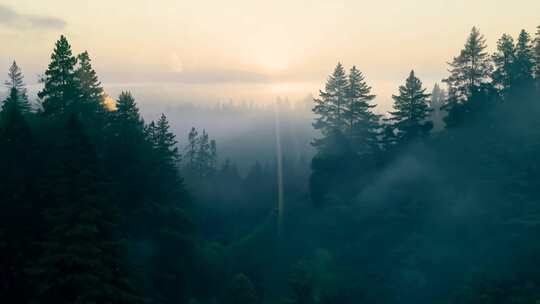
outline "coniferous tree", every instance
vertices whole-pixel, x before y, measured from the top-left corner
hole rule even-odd
[[[393,95],[394,102],[393,107],[394,111],[390,112],[391,116],[390,120],[394,128],[397,132],[398,142],[403,142],[417,138],[427,134],[433,127],[433,123],[427,120],[431,111],[430,111],[428,99],[431,95],[426,93],[426,89],[422,87],[422,82],[415,76],[414,71],[411,71],[409,76],[406,80],[406,84],[399,87],[399,95]]]
[[[72,115],[67,126],[63,149],[60,153],[64,159],[54,186],[58,189],[51,207],[46,210],[45,217],[50,227],[43,245],[43,252],[35,266],[30,268],[30,272],[38,279],[38,303],[133,303],[138,301],[129,278],[121,243],[116,239],[114,229],[117,219],[113,206],[104,193],[104,188],[101,182],[99,164],[93,148],[85,134],[81,123]]]
[[[533,57],[534,61],[534,74],[536,83],[538,88],[540,89],[540,26],[538,26],[534,41]]]
[[[133,96],[130,92],[122,92],[119,96],[116,105],[116,111],[113,112],[113,117],[117,118],[118,122],[121,122],[125,128],[132,128],[141,135],[144,128],[144,122],[140,115],[139,110],[136,104],[135,100]]]
[[[161,114],[160,118],[155,126],[154,141],[155,139],[154,145],[157,152],[160,158],[164,160],[169,166],[174,167],[180,159],[180,155],[177,146],[176,136],[170,131],[169,123],[165,115]]]
[[[431,95],[431,98],[429,103],[430,113],[430,119],[433,124],[433,132],[441,131],[444,127],[444,118],[446,114],[443,108],[446,100],[446,94],[445,90],[441,89],[438,83],[436,83],[433,88]]]
[[[145,134],[147,141],[151,143],[151,144],[154,149],[157,141],[156,134],[156,125],[154,121],[151,121],[149,124],[144,127]]]
[[[17,92],[17,96],[18,100],[17,101],[19,105],[18,107],[22,113],[26,113],[31,110],[30,104],[28,100],[27,91],[24,81],[24,77],[22,73],[20,68],[14,60],[9,69],[8,74],[8,79],[5,83],[9,90],[15,89]]]
[[[316,148],[321,148],[325,145],[326,137],[332,136],[333,133],[338,132],[343,132],[346,125],[346,117],[345,112],[347,100],[347,92],[348,82],[346,73],[341,63],[338,64],[328,79],[325,87],[325,91],[320,90],[319,97],[320,98],[314,99],[315,104],[313,111],[317,116],[313,125],[315,129],[320,131],[323,137],[320,139],[316,139],[313,143]]]
[[[198,136],[198,132],[193,126],[188,135],[188,144],[186,147],[186,153],[185,153],[188,164],[189,169],[192,174],[195,168],[195,164],[197,155],[197,144],[199,139]]]
[[[216,140],[215,139],[211,139],[213,140],[210,140],[210,167],[211,171],[215,172],[217,168],[217,163],[218,159],[217,148]]]
[[[87,51],[85,51],[77,56],[78,64],[76,71],[76,75],[80,88],[80,102],[85,106],[83,110],[92,114],[94,113],[98,113],[104,110],[103,102],[104,100],[104,92],[97,75],[91,64],[91,60]]]
[[[153,156],[150,171],[151,180],[147,181],[150,197],[143,211],[145,215],[142,219],[148,222],[148,226],[144,234],[151,235],[153,239],[159,241],[159,249],[150,262],[155,267],[149,274],[158,298],[165,303],[180,303],[186,301],[186,294],[189,289],[189,277],[192,270],[194,257],[192,250],[191,235],[193,231],[193,225],[185,210],[188,206],[188,198],[185,192],[183,181],[179,174],[178,165],[180,157],[175,136],[171,131],[166,117],[163,113],[154,128]],[[182,253],[182,259],[178,258],[178,253]]]
[[[51,61],[46,71],[44,76],[41,80],[45,87],[37,94],[42,102],[43,112],[47,115],[55,115],[64,113],[68,108],[79,100],[80,95],[76,72],[75,68],[78,60],[72,54],[71,47],[66,38],[62,35],[55,45],[55,48],[51,57]]]
[[[33,134],[21,108],[21,98],[19,94],[20,90],[12,86],[9,91],[9,95],[3,103],[0,115],[0,205],[1,211],[0,216],[0,270],[0,291],[3,301],[10,302],[25,302],[32,290],[28,277],[23,269],[34,259],[36,235],[40,227],[40,206],[36,203],[39,197],[36,187],[37,185],[35,159],[35,154],[36,147]]]
[[[488,81],[492,68],[489,56],[486,50],[486,42],[484,36],[480,34],[479,30],[475,27],[473,27],[464,47],[459,56],[455,57],[449,64],[449,68],[450,76],[444,80],[447,84],[455,90],[457,101],[463,101],[468,99]]]
[[[371,92],[371,87],[367,85],[363,75],[354,65],[349,72],[348,84],[346,94],[347,102],[345,106],[344,116],[347,127],[347,133],[350,137],[355,149],[361,154],[367,154],[375,152],[378,146],[378,134],[377,130],[379,129],[378,118],[371,110],[376,106],[369,103],[376,97]]]
[[[105,169],[114,187],[114,193],[118,200],[119,204],[128,205],[134,210],[140,207],[146,195],[146,184],[145,173],[148,169],[148,157],[150,148],[147,144],[144,123],[134,98],[129,92],[122,92],[117,100],[117,110],[107,113],[106,117],[107,121],[103,135]]]
[[[533,55],[533,48],[530,36],[525,30],[522,30],[519,35],[518,39],[516,43],[515,52],[515,59],[513,72],[514,74],[514,81],[522,86],[521,87],[530,85],[533,79],[533,70],[534,66]]]
[[[209,172],[211,158],[211,154],[209,136],[207,132],[204,129],[198,141],[198,146],[196,154],[196,161],[198,173],[199,176],[206,176]]]
[[[515,60],[515,47],[513,38],[507,34],[503,34],[503,36],[498,40],[497,45],[497,51],[492,57],[495,68],[492,76],[494,84],[499,91],[504,91],[511,87],[513,80],[513,71]]]

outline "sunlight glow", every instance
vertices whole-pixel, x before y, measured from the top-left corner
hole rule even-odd
[[[113,98],[106,94],[104,96],[103,104],[108,111],[115,111],[116,109],[116,102]]]

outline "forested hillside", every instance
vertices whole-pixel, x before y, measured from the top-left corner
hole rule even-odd
[[[109,104],[88,52],[75,54],[64,35],[56,42],[36,100],[29,98],[21,68],[14,61],[8,71],[0,117],[0,294],[1,303],[191,303],[255,304],[260,303],[322,304],[374,303],[537,303],[540,299],[540,124],[540,26],[534,35],[523,30],[515,37],[505,34],[497,42],[496,53],[488,54],[485,37],[474,27],[462,48],[448,64],[448,77],[430,91],[414,70],[403,76],[403,84],[394,92],[392,112],[382,114],[375,111],[377,97],[372,92],[368,76],[354,66],[337,65],[313,102],[314,158],[303,147],[293,154],[294,134],[282,141],[279,126],[280,109],[276,110],[272,143],[253,141],[253,150],[244,149],[220,158],[220,144],[205,128],[188,128],[175,135],[164,112],[156,121],[144,121],[134,95],[125,90]],[[238,170],[238,162],[249,169]]]

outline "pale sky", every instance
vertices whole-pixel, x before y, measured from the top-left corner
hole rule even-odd
[[[242,0],[215,1],[201,0],[186,1],[160,0],[45,0],[0,0],[0,67],[7,69],[11,60],[16,59],[22,67],[28,83],[35,83],[38,75],[45,70],[55,41],[61,33],[67,36],[75,52],[88,50],[94,62],[94,66],[105,86],[130,88],[146,84],[174,84],[212,98],[255,99],[263,97],[269,99],[290,94],[294,97],[316,93],[339,60],[347,67],[355,65],[362,71],[382,103],[388,102],[410,70],[414,69],[427,87],[446,76],[446,63],[459,52],[472,26],[479,26],[492,50],[499,36],[506,32],[516,36],[522,27],[533,33],[540,22],[540,0],[411,0],[407,1],[321,0],[274,0],[270,1]],[[189,99],[189,93],[182,96],[183,100]],[[267,85],[273,89],[259,89]]]

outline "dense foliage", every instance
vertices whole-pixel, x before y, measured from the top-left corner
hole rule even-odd
[[[450,61],[446,91],[436,84],[431,94],[413,70],[393,97],[392,111],[383,116],[375,112],[375,98],[363,73],[354,66],[348,71],[340,62],[314,102],[314,159],[278,154],[275,159],[262,159],[245,172],[237,168],[234,159],[219,159],[219,145],[204,128],[187,130],[187,142],[179,142],[164,114],[156,121],[145,122],[131,92],[121,92],[113,108],[105,105],[105,95],[87,51],[75,56],[64,35],[57,41],[35,105],[28,97],[21,68],[14,62],[9,68],[0,117],[0,296],[5,303],[216,303],[235,304],[280,303],[303,304],[392,303],[532,303],[540,302],[540,249],[537,240],[540,235],[540,26],[534,38],[524,30],[515,38],[503,34],[493,55],[487,53],[485,39],[477,28],[473,28],[462,51]]]

